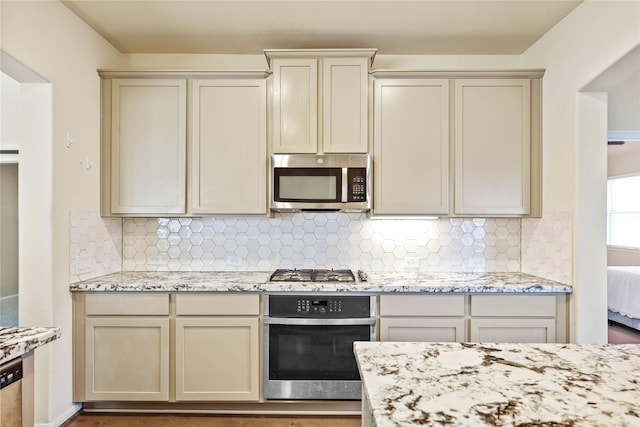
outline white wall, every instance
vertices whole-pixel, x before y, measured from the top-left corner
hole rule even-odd
[[[606,154],[604,141],[606,137],[606,96],[582,97],[579,93],[586,85],[640,43],[640,1],[610,1],[588,0],[578,7],[522,55],[522,65],[529,67],[546,69],[543,86],[543,199],[544,213],[558,211],[574,211],[574,292],[572,296],[571,340],[578,342],[606,342],[606,298],[602,298],[606,283],[606,255],[604,249],[604,226],[603,215],[606,208]],[[585,131],[591,119],[590,133]]]
[[[640,130],[640,70],[633,74],[609,91],[608,126],[608,130]]]
[[[0,73],[0,101],[0,147],[5,147],[9,145],[16,146],[19,142],[19,134],[18,119],[20,115],[20,100],[19,96],[20,86],[18,82],[4,73]]]
[[[70,210],[99,210],[99,170],[86,171],[84,167],[85,156],[90,155],[98,165],[99,141],[99,79],[95,69],[117,67],[120,54],[59,2],[44,1],[24,2],[1,1],[0,6],[1,49],[52,84],[25,85],[21,90],[21,97],[27,107],[22,113],[25,117],[37,115],[45,122],[30,130],[30,135],[21,135],[22,140],[28,139],[28,147],[21,146],[21,195],[25,192],[24,208],[31,217],[26,220],[35,226],[30,240],[35,246],[21,258],[20,321],[22,325],[59,326],[63,330],[61,339],[36,351],[36,425],[57,425],[75,410],[71,402],[72,359],[71,354],[71,298],[68,288],[69,273],[68,218]],[[38,169],[36,174],[22,176],[22,166],[28,156]],[[68,130],[75,141],[71,148],[64,147]],[[29,197],[41,191],[45,197]],[[42,99],[49,101],[43,106]]]

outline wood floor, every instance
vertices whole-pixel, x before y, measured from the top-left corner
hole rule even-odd
[[[294,417],[268,416],[247,416],[243,415],[231,416],[205,415],[140,415],[81,413],[64,423],[61,427],[189,427],[361,427],[361,420],[359,416],[298,416]]]

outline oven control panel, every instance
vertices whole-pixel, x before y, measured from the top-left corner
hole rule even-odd
[[[362,318],[371,316],[371,297],[362,295],[358,296],[335,296],[313,295],[299,295],[268,295],[268,304],[266,305],[265,316],[274,317],[307,317]]]
[[[297,302],[297,313],[338,313],[342,312],[342,300],[315,299],[299,299]]]

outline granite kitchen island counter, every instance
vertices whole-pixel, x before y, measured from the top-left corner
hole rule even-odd
[[[0,327],[0,364],[4,363],[28,353],[60,337],[60,329],[52,327]]]
[[[522,344],[432,343],[355,342],[354,348],[363,383],[363,426],[390,427],[436,425],[475,426],[513,426],[517,425],[558,426],[640,426],[640,370],[640,345]]]
[[[213,272],[120,272],[71,284],[70,290],[76,292],[87,291],[94,292],[103,291],[116,292],[120,291],[199,292],[322,292],[419,293],[572,293],[572,286],[522,273],[443,273],[409,272],[368,272],[368,281],[363,282],[358,279],[354,283],[288,282],[268,282],[271,272],[259,271],[215,271]]]

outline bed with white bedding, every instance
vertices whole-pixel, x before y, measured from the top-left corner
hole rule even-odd
[[[640,266],[611,266],[607,268],[607,291],[608,313],[608,319],[631,327],[640,330]]]

